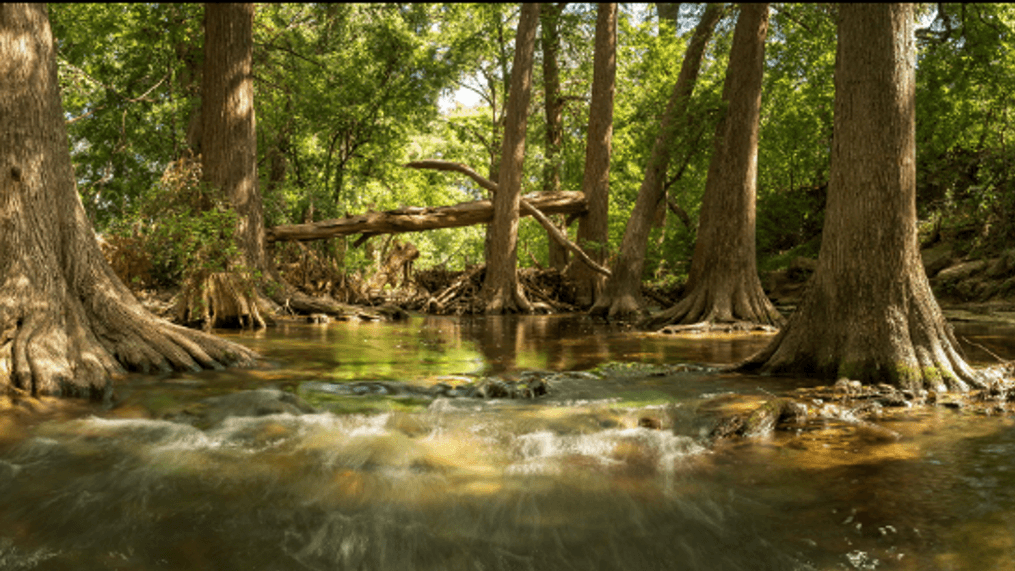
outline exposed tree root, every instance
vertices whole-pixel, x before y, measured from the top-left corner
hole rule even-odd
[[[607,287],[607,292],[600,296],[588,313],[593,316],[606,318],[610,320],[631,320],[643,318],[647,312],[640,300],[634,293],[611,294],[609,281]]]
[[[264,328],[266,324],[259,308],[257,291],[248,278],[233,272],[217,272],[194,278],[187,283],[177,300],[175,315],[177,321],[186,324],[200,323],[209,328],[221,327],[232,328]]]
[[[670,325],[686,325],[706,323],[721,324],[733,324],[744,323],[774,328],[783,324],[784,320],[764,294],[759,283],[752,287],[746,284],[731,289],[725,282],[708,288],[703,284],[695,288],[678,303],[666,310],[639,322],[638,327],[648,330],[658,330]]]
[[[988,388],[992,380],[968,365],[960,353],[951,326],[941,317],[939,308],[912,299],[907,311],[896,305],[875,318],[858,309],[848,316],[831,316],[826,313],[798,310],[768,347],[738,366],[738,370],[779,375],[783,374],[828,379],[846,378],[868,383],[888,383],[903,389],[966,392],[973,388]]]
[[[506,285],[486,291],[484,300],[485,304],[484,313],[488,315],[494,315],[516,313],[532,313],[536,310],[526,297],[520,284],[517,282],[511,285]]]
[[[0,386],[5,385],[15,393],[35,396],[48,395],[106,400],[112,396],[112,379],[128,371],[146,372],[199,369],[252,364],[255,354],[246,348],[204,333],[181,327],[151,316],[135,301],[108,299],[86,304],[72,295],[43,304],[35,294],[34,301],[23,302],[15,292],[0,309]]]

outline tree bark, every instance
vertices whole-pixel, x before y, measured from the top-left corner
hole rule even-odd
[[[662,3],[658,2],[655,3],[658,20],[660,24],[664,22],[668,23],[674,33],[678,30],[679,20],[680,3]]]
[[[0,253],[0,378],[0,384],[8,393],[103,398],[111,397],[112,378],[126,371],[189,370],[252,363],[255,354],[247,349],[207,334],[174,325],[148,314],[105,262],[76,190],[60,96],[53,40],[45,7],[39,4],[4,4],[0,8],[0,139]]]
[[[494,221],[489,227],[491,245],[484,284],[479,296],[486,302],[486,313],[491,314],[522,312],[532,312],[532,306],[525,297],[517,278],[517,238],[519,215],[519,202],[525,147],[525,134],[527,122],[527,111],[531,93],[532,75],[536,31],[538,26],[539,4],[523,4],[515,40],[515,53],[511,75],[511,86],[508,99],[504,138],[499,175],[499,192],[494,195]]]
[[[599,264],[604,264],[607,256],[608,230],[608,197],[616,66],[617,20],[617,3],[600,3],[598,7],[595,40],[592,93],[587,134],[585,165],[582,186],[588,205],[588,213],[579,219],[577,244]],[[583,265],[573,265],[571,275],[576,284],[576,302],[579,307],[590,307],[602,291],[605,280],[600,274],[591,271]]]
[[[254,98],[252,69],[254,4],[208,3],[206,7],[205,70],[203,76],[203,172],[208,182],[226,192],[239,217],[236,234],[238,245],[249,268],[265,268],[264,228],[263,213],[258,184]]]
[[[915,196],[915,57],[912,4],[846,4],[839,7],[834,136],[825,224],[817,267],[801,306],[770,345],[742,365],[742,369],[829,379],[846,377],[868,383],[889,383],[908,389],[959,390],[984,384],[985,380],[967,365],[929,287],[919,253]]]
[[[265,275],[268,265],[264,242],[263,210],[257,183],[256,144],[252,69],[254,4],[210,3],[205,5],[205,58],[202,76],[201,137],[203,177],[208,183],[224,192],[238,216],[234,237],[241,257],[220,273],[196,272],[187,281],[177,303],[177,317],[185,322],[203,322],[206,327],[264,327],[265,323],[258,304],[259,293],[255,277],[259,272]]]
[[[627,224],[617,260],[613,269],[613,274],[607,281],[604,293],[598,299],[590,311],[592,315],[621,319],[639,315],[643,312],[640,288],[649,233],[652,221],[665,195],[664,184],[675,132],[689,123],[686,119],[687,102],[693,92],[707,43],[722,13],[721,4],[707,4],[701,20],[696,28],[684,57],[679,75],[661,123],[631,217]]]
[[[560,160],[563,126],[562,122],[563,100],[561,96],[558,57],[560,46],[560,39],[558,29],[558,22],[566,3],[541,3],[540,21],[541,31],[540,42],[543,59],[544,109],[546,125],[544,149],[545,161],[543,171],[543,192],[558,192],[560,188]],[[568,252],[548,232],[548,266],[562,271],[568,263]]]
[[[776,326],[782,323],[782,317],[766,297],[757,274],[756,259],[755,214],[758,144],[765,39],[768,25],[768,4],[742,4],[734,35],[722,98],[727,110],[716,130],[712,156],[700,213],[696,244],[684,298],[671,308],[642,322],[642,327],[655,330],[670,324],[740,324],[745,323]]]

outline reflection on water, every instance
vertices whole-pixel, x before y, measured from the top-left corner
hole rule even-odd
[[[326,325],[288,324],[250,334],[239,335],[221,332],[255,348],[268,358],[280,361],[299,361],[301,369],[327,371],[336,379],[404,379],[408,377],[462,373],[495,374],[519,369],[586,370],[608,361],[637,361],[651,363],[730,363],[743,358],[764,346],[770,337],[764,335],[699,339],[686,338],[677,342],[671,337],[640,333],[626,326],[602,322],[583,317],[554,315],[550,316],[506,316],[463,318],[440,316],[415,317],[403,323],[347,323]]]
[[[268,386],[298,389],[301,382],[380,379],[419,383],[440,375],[486,374],[519,375],[523,370],[586,371],[606,361],[728,363],[744,357],[768,341],[764,337],[698,340],[637,334],[580,317],[486,319],[416,318],[406,324],[290,325],[266,332],[233,335],[274,362],[274,369],[136,378],[121,387],[122,403],[111,411],[71,409],[28,425],[0,424],[0,569],[698,569],[702,570],[1015,569],[1015,423],[1010,418],[982,417],[945,408],[881,420],[902,437],[890,440],[852,425],[824,422],[768,438],[709,445],[703,440],[717,396],[735,392],[755,399],[793,386],[781,380],[713,373],[660,371],[557,375],[551,396],[534,401],[439,399],[406,406],[387,398],[371,414],[268,414],[228,418],[200,427],[163,419],[165,411],[201,410],[208,396]],[[965,332],[971,340],[1003,354],[1006,344],[990,340],[991,332]]]

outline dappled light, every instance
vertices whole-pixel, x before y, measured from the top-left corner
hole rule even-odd
[[[883,570],[1015,568],[1015,216],[1013,122],[1015,7],[1007,4],[253,4],[0,4],[0,569],[490,569]]]

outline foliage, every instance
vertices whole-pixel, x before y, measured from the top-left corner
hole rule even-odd
[[[405,192],[392,184],[401,179],[401,166],[394,161],[415,133],[425,132],[436,118],[438,97],[465,68],[474,32],[455,18],[461,7],[426,4],[294,4],[265,5],[259,13],[255,29],[255,97],[259,121],[259,148],[263,157],[278,152],[292,170],[278,175],[294,181],[287,192],[303,196],[289,196],[290,219],[303,219],[311,205],[320,215],[333,217],[374,206],[377,196],[362,187],[376,181],[388,192]]]
[[[204,275],[229,269],[239,255],[234,238],[237,217],[221,190],[214,188],[202,181],[199,161],[184,157],[169,166],[156,186],[138,198],[136,212],[110,229],[117,243],[132,242],[145,253],[150,264],[147,277],[150,282],[137,285],[163,287],[181,283],[194,275]]]
[[[1015,54],[1012,49],[1015,8],[1007,4],[939,4],[931,24],[917,32],[919,51],[917,92],[918,204],[924,217],[946,222],[947,226],[976,228],[968,247],[986,252],[996,251],[1015,240],[1015,183],[1010,175],[1015,159],[1015,152],[1010,143],[1015,133],[1009,109],[1014,101],[1015,79],[1008,71],[1015,67]]]
[[[613,164],[611,168],[610,225],[610,244],[619,244],[635,201],[660,124],[660,119],[674,88],[690,36],[701,15],[702,6],[681,7],[681,34],[670,34],[671,28],[664,26],[660,34],[656,22],[636,12],[622,12],[619,24],[618,69],[618,84],[634,88],[618,89],[615,108]],[[663,272],[686,274],[693,251],[697,214],[705,184],[712,147],[712,138],[722,110],[721,94],[735,14],[728,11],[717,27],[707,48],[696,86],[687,107],[688,128],[679,130],[673,148],[666,180],[668,196],[691,217],[693,229],[689,229],[661,207],[651,238],[645,266],[646,277]]]
[[[512,56],[517,4],[259,4],[255,18],[255,89],[260,183],[267,225],[296,223],[403,206],[437,206],[487,197],[485,192],[463,177],[401,166],[414,159],[439,158],[461,162],[495,178]],[[71,148],[82,200],[94,224],[112,244],[150,253],[150,266],[140,272],[155,286],[177,283],[191,270],[225,267],[234,219],[225,200],[199,183],[191,155],[199,109],[203,8],[196,4],[57,4],[50,7]],[[987,254],[1015,241],[1015,185],[1010,174],[1015,156],[1010,112],[1015,83],[1012,36],[1015,8],[1005,4],[940,4],[923,8],[918,32],[917,115],[918,209],[927,226],[966,240],[964,251]],[[836,33],[834,8],[823,4],[773,4],[767,41],[759,151],[757,230],[759,261],[763,268],[818,251],[832,138]],[[681,3],[675,30],[648,5],[624,4],[620,13],[607,252],[619,244],[692,29],[704,6]],[[692,123],[675,145],[667,179],[669,199],[687,215],[688,224],[662,209],[647,252],[646,276],[683,275],[693,253],[697,215],[707,173],[736,10],[731,5],[714,33],[689,110]],[[594,5],[568,4],[559,17],[561,93],[564,99],[562,149],[558,156],[562,190],[579,190],[584,166],[595,20]],[[483,227],[419,233],[408,237],[422,253],[416,267],[446,264],[455,267],[482,262]],[[523,193],[538,190],[548,154],[544,148],[546,93],[538,59],[529,121]],[[312,246],[353,272],[374,262],[377,238],[358,249],[339,239]],[[547,234],[534,220],[524,219],[519,230],[519,264],[546,263]],[[480,102],[473,107],[440,105],[459,89],[477,93]],[[124,264],[142,269],[141,259]]]
[[[128,215],[142,192],[156,184],[166,166],[182,152],[194,93],[187,93],[184,88],[195,89],[197,85],[184,85],[193,52],[189,44],[201,35],[201,12],[199,6],[183,4],[53,4],[48,8],[56,42],[63,101],[79,189],[86,209],[99,230]]]
[[[761,130],[759,140],[759,158],[757,228],[759,256],[785,259],[784,253],[814,240],[822,231],[833,127],[836,22],[823,5],[778,5],[771,13],[769,34],[766,44],[766,65],[763,90]]]

